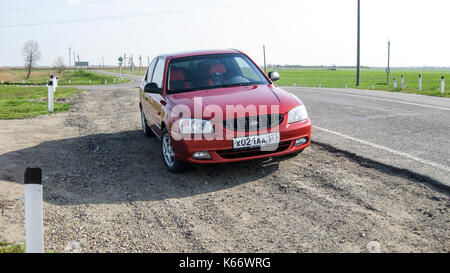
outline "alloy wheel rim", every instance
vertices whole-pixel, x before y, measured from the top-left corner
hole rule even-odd
[[[175,157],[171,143],[169,134],[165,134],[163,138],[162,144],[163,152],[164,159],[166,163],[169,167],[173,167],[173,166],[175,163]]]

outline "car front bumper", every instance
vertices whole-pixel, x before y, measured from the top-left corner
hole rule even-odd
[[[264,151],[259,148],[241,149],[237,150],[233,149],[233,141],[230,139],[214,139],[212,140],[204,138],[196,140],[183,138],[177,141],[172,139],[172,144],[176,158],[179,160],[192,163],[223,163],[249,160],[261,158],[279,156],[300,151],[310,145],[311,129],[311,121],[308,119],[303,121],[289,124],[283,123],[279,126],[278,130],[280,134],[280,142],[276,149],[271,151]],[[197,159],[193,158],[193,154],[200,151],[208,151],[211,157],[210,159]],[[298,138],[306,138],[306,142],[296,147],[295,143]],[[267,133],[276,132],[269,129]],[[246,136],[250,135],[246,132]]]

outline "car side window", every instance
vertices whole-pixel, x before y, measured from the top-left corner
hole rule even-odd
[[[147,83],[151,82],[152,77],[155,66],[158,59],[159,58],[154,58],[147,71],[146,75],[145,80]]]
[[[162,88],[162,85],[164,76],[165,60],[162,58],[158,58],[158,61],[156,65],[155,70],[153,74],[152,81],[153,82],[157,84],[159,88]]]

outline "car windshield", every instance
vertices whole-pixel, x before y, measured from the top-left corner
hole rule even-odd
[[[237,86],[250,85],[268,84],[269,82],[263,74],[249,58],[242,54],[216,54],[212,55],[206,55],[192,56],[174,59],[169,63],[168,88],[168,93],[175,93],[192,91],[204,89],[208,89]]]

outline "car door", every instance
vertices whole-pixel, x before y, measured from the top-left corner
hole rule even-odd
[[[161,103],[163,100],[162,94],[164,74],[165,72],[165,58],[161,57],[158,57],[156,63],[151,80],[146,83],[152,82],[157,84],[159,89],[160,87],[161,93],[145,93],[147,107],[146,111],[148,115],[148,119],[151,124],[153,130],[159,135],[162,133],[161,126],[163,120],[164,114]]]
[[[158,58],[154,58],[148,69],[146,74],[140,86],[140,99],[142,110],[147,121],[149,126],[154,130],[155,124],[154,126],[154,122],[150,113],[151,109],[149,98],[150,100],[151,98],[148,93],[145,93],[144,90],[146,84],[151,82],[151,81],[153,74]]]

